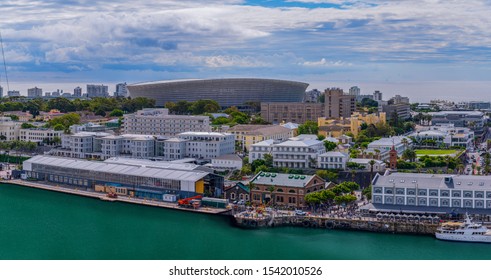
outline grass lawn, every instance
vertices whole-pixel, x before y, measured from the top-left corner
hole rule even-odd
[[[457,152],[457,150],[450,150],[452,149],[446,150],[433,150],[424,149],[420,150],[415,150],[417,156],[422,156],[427,155],[432,156],[449,155],[453,154]]]

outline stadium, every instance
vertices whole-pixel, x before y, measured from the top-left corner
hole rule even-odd
[[[242,78],[232,78],[228,79],[206,79],[184,80],[175,80],[138,83],[126,86],[132,98],[139,97],[144,97],[156,100],[156,106],[164,106],[167,102],[190,101],[196,101],[202,99],[211,99],[217,101],[222,108],[233,106],[240,107],[244,106],[247,102],[301,102],[308,84],[300,82],[270,79]]]

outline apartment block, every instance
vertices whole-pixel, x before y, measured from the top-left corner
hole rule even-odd
[[[145,109],[135,112],[137,113],[124,115],[124,122],[123,127],[124,133],[129,134],[161,135],[164,136],[174,136],[180,133],[189,131],[200,132],[210,132],[211,129],[209,117],[203,116],[169,115],[168,109]]]
[[[261,117],[266,121],[275,124],[286,123],[290,122],[303,124],[307,121],[316,121],[320,117],[324,116],[324,104],[320,103],[311,103],[289,102],[277,102],[273,103],[261,103]]]
[[[356,96],[352,95],[345,95],[342,89],[338,88],[331,88],[325,90],[324,116],[327,118],[341,118],[339,117],[349,118],[356,109]]]

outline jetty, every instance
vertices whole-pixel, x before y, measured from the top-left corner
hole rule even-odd
[[[125,196],[107,197],[107,193],[97,192],[64,187],[56,185],[52,185],[42,184],[31,181],[20,180],[16,179],[17,180],[2,181],[2,183],[11,184],[40,189],[87,197],[94,198],[110,202],[121,202],[164,208],[172,209],[191,212],[195,212],[209,214],[228,214],[232,209],[215,208],[211,207],[202,207],[195,209],[194,208],[180,207],[175,203],[151,200],[137,198]]]
[[[398,221],[368,217],[342,218],[323,216],[307,215],[305,216],[291,215],[285,213],[277,214],[256,215],[243,212],[233,216],[235,225],[242,228],[255,229],[273,227],[291,226],[309,228],[341,229],[346,230],[354,230],[375,232],[398,233],[424,235],[434,235],[439,223],[430,220],[422,221]]]

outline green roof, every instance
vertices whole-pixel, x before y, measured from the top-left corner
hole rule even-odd
[[[251,182],[255,184],[266,185],[278,186],[295,187],[303,188],[314,176],[307,175],[285,174],[279,173],[263,172],[259,172]]]

